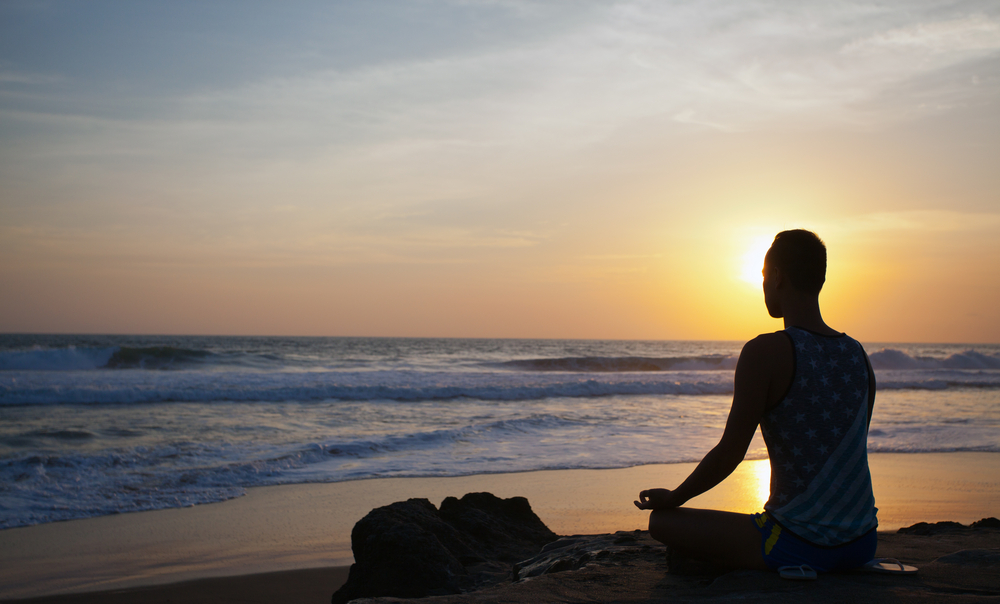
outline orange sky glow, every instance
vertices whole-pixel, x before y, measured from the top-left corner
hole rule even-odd
[[[939,11],[912,6],[757,10],[752,2],[660,6],[629,2],[585,4],[571,17],[547,4],[439,2],[391,16],[365,6],[313,8],[274,27],[273,40],[250,36],[268,18],[264,5],[233,23],[220,14],[187,18],[179,6],[165,24],[138,9],[129,59],[109,50],[99,14],[81,17],[65,5],[38,12],[15,3],[2,7],[7,39],[0,52],[0,332],[586,338],[743,340],[781,327],[763,308],[757,264],[775,232],[789,228],[814,229],[829,245],[829,274],[821,300],[828,323],[866,342],[1000,342],[1000,9],[988,2]],[[340,22],[367,35],[341,42]],[[260,45],[273,51],[264,58],[247,54]]]

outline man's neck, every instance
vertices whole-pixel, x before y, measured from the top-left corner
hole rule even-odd
[[[803,295],[805,296],[796,296],[785,300],[782,306],[784,324],[785,328],[792,327],[797,327],[824,335],[839,335],[839,332],[828,326],[822,318],[817,296]]]

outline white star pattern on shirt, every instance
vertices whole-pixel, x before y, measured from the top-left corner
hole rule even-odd
[[[788,333],[795,349],[795,367],[791,385],[775,411],[766,413],[761,425],[775,471],[771,483],[774,487],[769,501],[771,505],[785,507],[791,501],[796,501],[821,473],[830,471],[824,462],[833,454],[854,445],[843,441],[845,435],[852,434],[865,411],[864,399],[869,377],[863,348],[852,338],[823,338],[795,328],[788,328]]]

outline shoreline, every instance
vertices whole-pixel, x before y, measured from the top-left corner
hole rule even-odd
[[[526,496],[538,516],[557,534],[598,534],[645,528],[647,514],[632,507],[631,501],[640,488],[677,485],[696,464],[691,463],[641,466],[608,470],[554,470],[441,478],[379,478],[337,483],[320,483],[254,487],[242,498],[194,507],[140,512],[0,530],[0,600],[170,585],[174,587],[193,581],[288,572],[328,572],[351,564],[350,530],[372,508],[413,497],[425,497],[437,506],[445,496],[460,496],[468,492],[489,491],[500,497]],[[952,521],[967,523],[1000,513],[1000,453],[957,452],[953,453],[869,454],[882,532],[919,522]],[[768,486],[767,460],[744,461],[733,475],[713,490],[691,501],[688,505],[749,513],[761,510]]]

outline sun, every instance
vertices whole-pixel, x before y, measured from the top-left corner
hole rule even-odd
[[[762,278],[762,272],[764,258],[774,238],[763,237],[759,237],[754,239],[748,248],[741,257],[741,262],[740,279],[751,284],[760,285]]]

